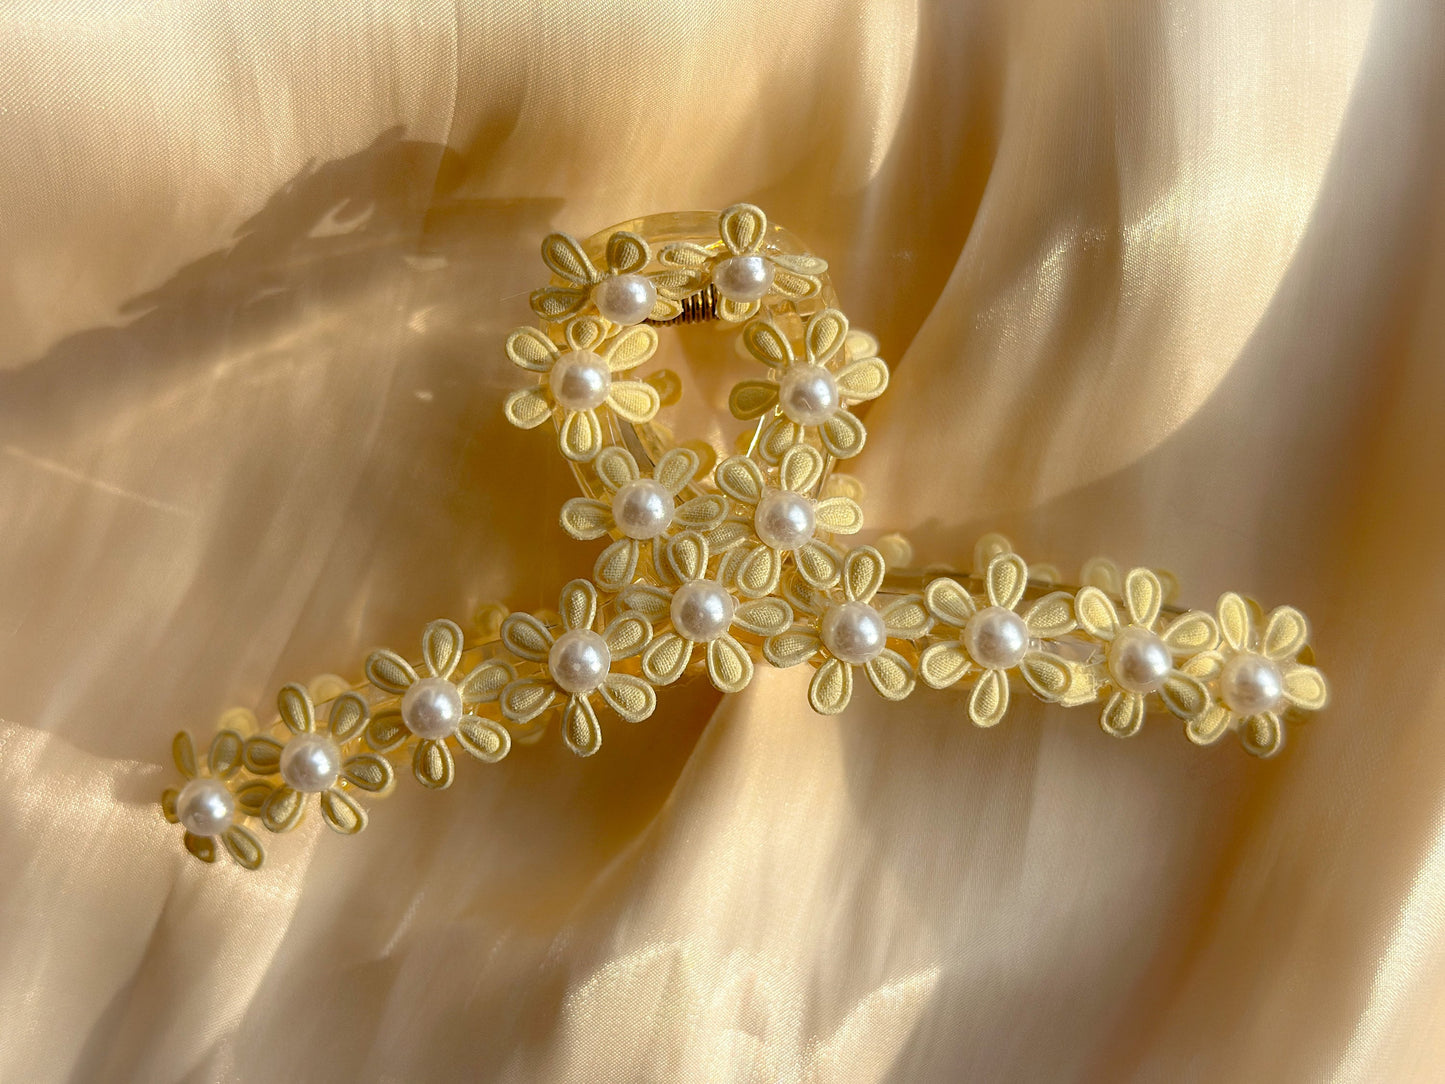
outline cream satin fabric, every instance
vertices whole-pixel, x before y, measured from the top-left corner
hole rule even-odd
[[[0,17],[0,1080],[502,1079],[519,1081],[1426,1080],[1445,1072],[1445,687],[1441,672],[1445,315],[1443,8],[1430,0],[1056,3],[482,4],[23,0]],[[509,429],[499,404],[523,379],[500,354],[504,331],[527,320],[542,234],[743,199],[759,203],[831,261],[844,308],[897,366],[858,466],[871,528],[907,532],[924,562],[964,562],[982,530],[1003,529],[1028,558],[1073,567],[1096,553],[1173,568],[1196,606],[1232,587],[1309,612],[1335,701],[1272,762],[1254,762],[1231,741],[1199,751],[1166,719],[1126,743],[1103,736],[1090,714],[1019,702],[995,732],[967,726],[956,697],[924,691],[894,707],[864,691],[841,720],[811,715],[801,673],[768,671],[726,703],[700,683],[664,693],[656,717],[636,727],[607,722],[602,753],[579,762],[553,737],[433,796],[403,778],[357,840],[336,839],[313,818],[255,873],[194,863],[157,810],[174,729],[208,735],[224,707],[270,703],[280,683],[334,669],[354,678],[370,646],[411,647],[430,617],[465,619],[484,600],[545,607],[595,556],[555,526],[572,479],[545,435]]]

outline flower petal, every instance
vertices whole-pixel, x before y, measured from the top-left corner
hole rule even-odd
[[[501,635],[503,643],[513,654],[522,659],[533,662],[545,662],[555,639],[542,622],[532,615],[525,613],[512,613],[502,622]]]
[[[194,856],[205,863],[214,863],[217,857],[217,851],[215,839],[211,837],[196,836],[188,831],[183,836],[185,848]]]
[[[848,334],[848,320],[842,312],[835,308],[827,308],[810,317],[805,328],[805,349],[807,361],[822,366],[841,348]]]
[[[460,661],[464,647],[463,633],[457,624],[447,619],[438,619],[429,623],[423,633],[423,657],[430,675],[442,679],[449,679]]]
[[[645,362],[655,353],[659,340],[657,331],[650,326],[636,325],[620,333],[611,342],[602,355],[612,373],[624,372]]]
[[[1218,626],[1224,642],[1235,652],[1252,650],[1253,631],[1253,621],[1249,606],[1241,596],[1232,592],[1222,594],[1217,604]]]
[[[901,655],[890,649],[884,649],[879,655],[864,664],[864,670],[870,682],[879,694],[889,700],[902,700],[912,693],[916,683],[912,667]]]
[[[1190,655],[1213,649],[1219,641],[1219,629],[1212,614],[1200,611],[1190,611],[1174,619],[1161,634],[1164,643],[1176,655]]]
[[[881,587],[885,578],[886,568],[881,554],[871,546],[861,546],[849,552],[845,559],[843,573],[843,585],[846,596],[850,601],[869,602]]]
[[[622,609],[637,612],[654,624],[667,619],[670,614],[671,593],[664,589],[646,584],[636,584],[626,588],[619,594],[618,603]]]
[[[795,357],[791,344],[781,330],[767,318],[763,317],[750,323],[744,328],[742,338],[744,347],[748,353],[771,368],[780,369],[794,363]],[[772,385],[775,394],[777,385]]]
[[[777,588],[782,567],[782,557],[778,552],[763,544],[758,544],[749,551],[746,557],[739,562],[734,571],[735,584],[740,592],[751,597],[767,596]]]
[[[775,274],[770,293],[792,300],[797,300],[817,296],[821,291],[821,282],[816,276],[797,274],[783,264],[782,257],[771,257],[775,267]]]
[[[1293,660],[1306,644],[1309,633],[1308,624],[1303,614],[1293,607],[1282,606],[1273,610],[1267,618],[1262,647],[1264,654],[1275,661]]]
[[[762,498],[766,484],[763,472],[756,462],[745,456],[738,455],[728,458],[718,465],[714,474],[715,483],[725,494],[746,505],[756,505]]]
[[[287,785],[282,785],[275,788],[263,807],[261,814],[261,822],[266,829],[274,833],[283,833],[291,831],[301,822],[305,809],[305,796]]]
[[[648,621],[640,614],[628,612],[620,614],[611,621],[602,634],[611,656],[614,661],[632,656],[641,651],[652,637],[652,630]]]
[[[406,741],[410,733],[397,708],[388,708],[377,712],[367,726],[365,734],[366,744],[373,750],[379,753],[387,753],[397,748]]]
[[[467,673],[456,685],[464,703],[471,704],[495,701],[504,687],[516,677],[516,672],[510,663],[499,659],[491,659],[480,663]]]
[[[920,596],[910,595],[896,598],[881,609],[880,613],[889,636],[901,639],[919,639],[929,632],[933,624],[933,620]]]
[[[683,531],[667,541],[664,551],[664,557],[669,570],[678,581],[683,582],[706,577],[710,557],[708,544],[702,535],[695,531]]]
[[[181,730],[175,736],[172,743],[172,750],[173,760],[180,774],[187,779],[194,779],[198,773],[197,760],[193,741],[188,731]]]
[[[1213,703],[1205,712],[1186,722],[1185,731],[1187,738],[1195,744],[1203,746],[1214,744],[1228,731],[1232,713],[1223,704]]]
[[[244,741],[237,731],[230,729],[223,729],[216,733],[211,742],[208,758],[208,765],[210,773],[213,777],[224,780],[236,774],[242,766]]]
[[[412,766],[414,777],[426,788],[436,790],[442,790],[448,788],[454,780],[455,766],[451,752],[443,741],[435,740],[421,740],[414,749]]]
[[[757,450],[764,460],[771,464],[776,464],[784,453],[791,447],[805,439],[805,431],[803,427],[794,423],[785,416],[780,414],[764,424],[763,430],[758,439]]]
[[[837,458],[844,459],[856,456],[863,448],[866,441],[866,430],[862,422],[846,410],[838,410],[823,423],[819,430],[819,440],[827,451]]]
[[[254,817],[260,816],[274,789],[273,785],[263,780],[252,780],[239,785],[234,792],[237,811],[245,816]]]
[[[636,578],[640,547],[637,539],[623,538],[608,545],[599,555],[593,570],[593,578],[603,590],[616,593],[622,590]]]
[[[668,685],[679,679],[691,660],[693,643],[671,630],[658,635],[647,645],[642,654],[641,665],[643,674],[653,685]]]
[[[573,287],[560,287],[550,285],[531,292],[529,303],[533,311],[546,320],[554,322],[572,315],[584,306],[589,299],[589,291]]]
[[[1310,666],[1298,665],[1285,668],[1283,674],[1283,689],[1286,700],[1293,706],[1303,710],[1316,711],[1325,707],[1328,701],[1328,689],[1325,679],[1319,670]]]
[[[809,703],[816,712],[825,715],[837,714],[845,710],[851,700],[853,680],[851,666],[836,658],[829,657],[816,671],[809,685]]]
[[[595,410],[567,411],[559,433],[559,447],[564,457],[575,462],[586,462],[594,458],[602,446],[602,432],[600,422]],[[609,392],[609,405],[612,401],[618,385],[614,384]]]
[[[1123,577],[1116,563],[1108,557],[1098,556],[1086,561],[1081,571],[1080,580],[1081,585],[1097,587],[1109,596],[1118,597],[1123,596]]]
[[[746,648],[730,634],[726,633],[706,645],[706,662],[708,673],[713,685],[724,693],[738,693],[750,683],[754,672],[753,662]]]
[[[1079,626],[1088,634],[1096,639],[1107,642],[1113,640],[1118,633],[1120,625],[1118,612],[1112,600],[1099,587],[1088,585],[1080,589],[1076,596],[1075,609]]]
[[[499,699],[503,716],[516,723],[528,723],[552,705],[558,694],[550,681],[534,677],[520,679],[510,682],[504,689]]]
[[[462,717],[456,732],[457,741],[461,748],[474,758],[485,763],[496,763],[506,756],[511,746],[511,735],[498,721],[471,714]]]
[[[613,712],[625,721],[632,723],[640,722],[652,714],[656,706],[656,691],[645,681],[630,674],[610,673],[598,691],[603,700]]]
[[[394,772],[391,764],[386,758],[374,753],[361,753],[348,758],[342,764],[341,778],[351,786],[368,793],[379,794],[390,788],[394,780]]]
[[[1073,681],[1073,669],[1068,661],[1047,652],[1033,651],[1027,653],[1019,665],[1019,671],[1025,681],[1039,698],[1047,702],[1057,702],[1067,694]]]
[[[1001,722],[1009,704],[1009,686],[1005,673],[996,669],[985,669],[980,674],[971,691],[968,704],[968,714],[974,724],[981,727],[991,727]]]
[[[769,257],[774,264],[796,275],[810,277],[821,275],[827,271],[828,265],[826,260],[811,254],[788,254],[776,253]],[[868,337],[866,332],[859,332],[855,329],[852,334]]]
[[[768,597],[744,602],[739,605],[734,613],[734,625],[761,637],[774,637],[786,631],[793,621],[793,611],[787,602],[780,598]]]
[[[853,534],[862,528],[864,521],[862,509],[857,502],[847,497],[836,496],[824,498],[816,503],[814,510],[816,523],[828,532],[836,534]]]
[[[1271,711],[1243,719],[1240,728],[1241,741],[1247,752],[1260,757],[1269,757],[1277,754],[1284,744],[1284,730],[1280,717]]]
[[[696,530],[700,532],[709,532],[719,525],[727,515],[728,505],[720,495],[706,494],[690,500],[675,508],[674,523],[682,528]]]
[[[729,393],[728,408],[733,417],[745,421],[760,417],[774,407],[778,400],[778,386],[775,382],[752,379],[739,381]]]
[[[294,734],[310,733],[315,730],[315,721],[314,708],[309,693],[304,686],[294,683],[288,683],[279,690],[277,700],[278,712],[282,723]]]
[[[801,664],[814,656],[821,649],[821,641],[816,631],[808,626],[801,625],[792,629],[781,632],[767,639],[763,646],[763,656],[774,668],[785,669]]]
[[[572,752],[581,757],[593,756],[600,748],[602,741],[601,731],[595,712],[587,698],[575,694],[568,701],[563,718],[563,734],[565,743]]]
[[[646,240],[637,234],[627,231],[616,231],[607,241],[605,252],[605,260],[608,270],[618,274],[634,274],[640,272],[651,261],[651,250]]]
[[[552,413],[552,404],[544,392],[538,386],[515,391],[504,400],[504,413],[508,421],[518,428],[530,430],[542,424],[550,418]]]
[[[868,357],[844,366],[836,375],[837,388],[844,399],[851,402],[866,401],[876,398],[886,390],[889,382],[889,371],[887,366],[880,358]]]
[[[390,649],[379,649],[369,654],[364,667],[365,675],[372,684],[383,691],[394,694],[401,694],[418,680],[418,675],[409,662]]]
[[[659,251],[659,262],[669,266],[692,270],[703,268],[712,260],[712,254],[707,248],[692,242],[670,242]]]
[[[760,248],[768,228],[768,219],[760,208],[746,203],[737,203],[721,213],[719,220],[719,232],[724,244],[733,255],[744,255],[752,253]]]
[[[930,613],[938,622],[951,627],[962,629],[977,610],[977,605],[967,591],[952,578],[940,577],[929,582],[924,591],[924,603]]]
[[[334,831],[343,835],[355,835],[366,827],[368,819],[365,810],[353,799],[338,788],[332,787],[320,793],[320,808],[323,821]]]
[[[242,753],[243,764],[250,773],[261,776],[273,775],[279,772],[280,758],[283,746],[270,736],[254,735],[245,741]]]
[[[935,689],[942,689],[952,686],[972,669],[973,664],[962,643],[955,641],[934,642],[925,648],[919,659],[919,673],[926,684]]]
[[[1074,598],[1068,591],[1055,591],[1035,601],[1022,616],[1031,636],[1042,639],[1054,639],[1067,635],[1077,627],[1074,611]]]
[[[510,332],[505,343],[505,354],[512,363],[525,370],[544,373],[550,371],[559,356],[559,350],[549,337],[540,329],[525,325]]]
[[[344,743],[362,731],[370,717],[370,707],[366,699],[356,692],[348,691],[338,696],[333,702],[329,715],[328,730],[332,738],[339,743]]]
[[[709,531],[706,536],[708,541],[710,552],[715,554],[724,552],[751,538],[752,532],[751,521],[735,517],[728,517],[716,527]]]
[[[577,239],[565,233],[556,232],[548,235],[542,240],[541,253],[544,264],[556,275],[577,286],[592,286],[602,277]]]
[[[591,540],[603,535],[613,528],[614,522],[610,506],[601,501],[585,497],[576,497],[568,500],[562,507],[559,518],[561,526],[568,535],[579,540]]]
[[[245,827],[238,825],[233,825],[225,831],[221,838],[226,849],[236,863],[246,870],[257,870],[264,862],[264,850],[256,836]]]
[[[1166,707],[1175,715],[1186,720],[1198,717],[1208,709],[1211,699],[1207,688],[1196,678],[1177,670],[1168,675],[1159,691],[1160,697]]]
[[[1135,568],[1126,575],[1124,585],[1124,601],[1132,623],[1143,628],[1152,628],[1158,616],[1163,600],[1163,589],[1158,577],[1151,569]]]
[[[822,453],[810,445],[800,444],[792,447],[781,457],[779,468],[779,479],[781,488],[792,493],[803,494],[809,493],[821,477],[824,469],[824,461]]]
[[[592,628],[597,616],[597,591],[590,581],[579,578],[568,582],[562,589],[559,600],[559,609],[564,629],[568,631],[587,630]]]
[[[1026,588],[1028,572],[1026,563],[1016,553],[998,554],[990,560],[985,572],[985,587],[987,598],[992,606],[1012,610],[1021,599]]]
[[[1181,671],[1203,682],[1211,682],[1217,679],[1222,672],[1224,661],[1224,655],[1218,651],[1211,650],[1203,652],[1188,659],[1178,666]]]
[[[1145,702],[1143,697],[1138,694],[1118,689],[1110,697],[1101,711],[1100,722],[1101,728],[1110,735],[1122,738],[1134,735],[1142,727],[1145,711]]]
[[[815,540],[806,543],[793,553],[798,574],[811,586],[820,589],[830,588],[837,584],[841,577],[843,564],[842,555],[834,548],[824,543]]]
[[[698,454],[690,448],[678,447],[669,450],[658,459],[653,470],[653,479],[675,496],[693,482],[701,466],[701,460]]]

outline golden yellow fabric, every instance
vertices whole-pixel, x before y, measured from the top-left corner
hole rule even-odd
[[[0,16],[0,1080],[504,1079],[509,1080],[1426,1080],[1445,1062],[1445,682],[1440,669],[1445,379],[1444,8],[1427,0],[1104,2],[569,4],[20,1]],[[650,721],[608,725],[602,753],[580,761],[553,735],[493,767],[468,764],[443,795],[402,782],[356,839],[332,836],[314,816],[254,873],[192,861],[157,808],[178,726],[207,736],[223,708],[272,702],[281,683],[334,669],[354,679],[370,646],[411,642],[434,616],[466,622],[484,600],[543,607],[596,556],[555,524],[573,480],[542,434],[508,427],[500,403],[519,382],[500,347],[542,279],[538,240],[667,209],[718,208],[746,198],[827,257],[849,316],[878,335],[895,374],[856,466],[871,528],[908,533],[922,562],[964,562],[982,530],[1002,529],[1028,558],[1074,567],[1096,553],[1174,569],[1195,606],[1230,586],[1307,611],[1335,699],[1273,762],[1190,745],[1167,718],[1126,742],[1101,735],[1092,715],[1020,701],[996,730],[968,726],[958,697],[922,690],[898,706],[864,692],[838,720],[808,711],[805,671],[770,672],[727,701],[699,682],[665,692]],[[687,391],[723,402],[736,374],[691,373]]]

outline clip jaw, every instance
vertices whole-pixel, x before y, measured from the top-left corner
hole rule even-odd
[[[852,327],[836,305],[826,263],[750,204],[722,212],[659,215],[629,222],[584,241],[552,233],[541,248],[553,281],[530,296],[540,326],[517,328],[505,340],[506,356],[537,379],[505,400],[506,417],[522,429],[553,423],[559,452],[572,464],[582,492],[559,511],[562,528],[576,540],[603,542],[591,576],[563,586],[556,613],[508,614],[499,607],[473,644],[451,620],[434,620],[422,633],[419,660],[381,649],[364,660],[365,681],[350,689],[283,686],[275,722],[258,726],[253,715],[218,731],[201,759],[185,731],[173,742],[174,760],[185,782],[161,796],[165,817],[184,826],[186,849],[208,863],[224,852],[248,869],[265,858],[256,827],[279,834],[295,828],[313,805],[331,829],[353,835],[368,823],[363,801],[389,792],[401,768],[430,790],[451,786],[458,753],[492,764],[557,724],[567,746],[582,757],[598,752],[608,717],[639,723],[656,710],[657,690],[699,672],[725,694],[746,688],[760,659],[775,667],[811,666],[808,703],[823,715],[844,711],[860,678],[886,699],[902,700],[918,687],[967,689],[962,710],[979,727],[1001,723],[1014,691],[1066,706],[1098,703],[1101,728],[1118,738],[1138,733],[1147,714],[1160,709],[1183,720],[1187,738],[1204,746],[1235,730],[1249,752],[1268,757],[1282,746],[1286,720],[1326,705],[1326,680],[1313,666],[1305,618],[1290,606],[1269,610],[1230,592],[1209,612],[1175,608],[1168,574],[1091,561],[1075,587],[1060,587],[1052,566],[1028,566],[999,535],[980,540],[971,575],[890,571],[880,546],[846,546],[864,524],[856,486],[833,467],[863,450],[868,435],[859,409],[886,390],[890,376],[873,337]],[[742,353],[755,367],[727,396],[731,418],[746,424],[732,445],[715,425],[709,439],[679,441],[656,414],[680,399],[681,380],[667,369],[634,375],[660,352],[660,328],[702,350],[726,342],[720,363]],[[906,564],[907,544],[895,537],[890,547]],[[712,333],[736,327],[738,340]]]

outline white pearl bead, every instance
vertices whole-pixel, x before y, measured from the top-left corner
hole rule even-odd
[[[312,733],[295,736],[286,743],[280,758],[280,769],[283,780],[295,790],[304,793],[316,793],[326,789],[334,784],[340,772],[341,756],[337,744],[328,735]]]
[[[432,677],[418,680],[407,689],[401,701],[402,722],[415,734],[425,739],[442,739],[454,733],[463,715],[463,705],[460,693],[452,683],[444,679]]]
[[[1220,695],[1226,706],[1237,715],[1250,716],[1278,709],[1284,701],[1282,676],[1278,667],[1269,659],[1261,655],[1250,653],[1240,653],[1230,658],[1223,668],[1220,679]]]
[[[982,667],[992,669],[1006,669],[1017,665],[1029,649],[1029,631],[1022,617],[1010,610],[994,605],[976,612],[968,621],[964,631],[964,642],[970,657]]]
[[[596,408],[607,399],[611,383],[611,374],[606,362],[593,351],[568,351],[559,357],[549,375],[549,385],[556,402],[567,410],[581,411]]]
[[[624,274],[608,277],[595,287],[591,298],[603,317],[614,323],[627,325],[640,323],[648,318],[657,301],[656,287],[648,278],[639,274]]]
[[[813,503],[799,494],[785,491],[773,491],[764,495],[755,508],[754,527],[760,540],[775,550],[795,550],[813,538],[816,525]]]
[[[179,793],[176,802],[176,812],[178,820],[191,833],[198,836],[216,836],[225,831],[233,823],[235,808],[234,797],[228,788],[219,780],[208,778],[197,778],[188,782]]]
[[[619,530],[630,539],[644,540],[655,538],[663,534],[674,520],[675,508],[673,495],[658,482],[650,479],[638,479],[625,484],[617,490],[612,502],[613,518]]]
[[[574,694],[586,694],[595,691],[608,675],[612,659],[610,652],[602,636],[588,629],[578,629],[566,632],[559,636],[550,650],[548,658],[548,669],[553,681],[566,692]]]
[[[796,424],[812,426],[820,425],[835,413],[840,404],[836,379],[830,371],[823,367],[807,363],[789,365],[780,378],[779,399],[784,414]]]
[[[861,664],[876,658],[884,649],[886,641],[886,627],[880,614],[872,607],[864,603],[854,601],[833,605],[825,612],[821,624],[821,634],[824,644],[833,655],[846,663]]]
[[[683,637],[694,642],[709,642],[723,635],[730,628],[736,608],[736,601],[726,589],[716,581],[699,579],[688,582],[677,589],[673,596],[670,611],[673,628]]]
[[[1108,651],[1107,663],[1110,674],[1123,690],[1146,695],[1157,690],[1173,667],[1173,659],[1167,647],[1159,637],[1143,629],[1129,626],[1119,632]]]
[[[718,263],[713,272],[713,281],[721,295],[728,299],[740,302],[750,302],[759,300],[767,294],[774,281],[775,269],[771,261],[757,255],[731,257]]]

